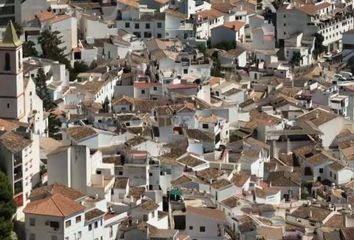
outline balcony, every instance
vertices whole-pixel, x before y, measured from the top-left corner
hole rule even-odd
[[[14,156],[14,168],[15,168],[21,165],[22,163],[22,158],[18,156]]]
[[[18,173],[14,173],[14,182],[21,180],[23,176],[22,173],[23,172],[16,172]]]

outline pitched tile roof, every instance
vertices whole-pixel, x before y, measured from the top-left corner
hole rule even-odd
[[[0,135],[0,144],[1,144],[7,149],[13,153],[16,153],[21,151],[25,148],[29,146],[32,142],[33,141],[23,136],[18,133],[12,131],[8,131]]]
[[[217,180],[212,182],[212,184],[210,186],[213,188],[219,190],[217,189],[221,189],[227,186],[231,186],[231,182],[226,179],[219,179]]]
[[[82,139],[96,135],[97,135],[97,133],[93,128],[86,126],[79,126],[77,127],[72,127],[65,129],[66,133],[72,138],[77,141],[81,140]]]
[[[313,123],[317,127],[334,119],[339,116],[335,114],[325,110],[318,108],[299,116],[298,119],[305,121],[309,121]]]
[[[47,198],[31,202],[27,205],[23,211],[26,214],[43,215],[48,216],[63,217],[67,217],[72,215],[76,213],[84,212],[85,207],[71,199],[66,197],[60,193],[56,193]]]
[[[86,222],[90,221],[95,220],[98,218],[100,218],[104,216],[105,214],[106,213],[102,211],[99,209],[95,208],[87,212],[85,212],[85,220]]]
[[[239,200],[240,199],[235,196],[232,196],[228,198],[223,200],[222,202],[221,200],[221,204],[222,204],[230,208],[234,208],[240,204]]]
[[[224,213],[219,210],[210,208],[197,207],[187,206],[186,209],[187,214],[191,213],[192,214],[199,215],[200,217],[204,217],[220,221],[225,221],[225,217]]]
[[[332,211],[328,209],[314,206],[310,205],[312,206],[301,206],[297,209],[291,213],[289,215],[293,216],[297,218],[307,219],[318,222],[321,222],[326,219],[327,216],[332,213]]]
[[[206,163],[195,156],[189,153],[188,154],[177,160],[180,163],[187,166],[188,167],[195,167],[199,165]]]
[[[127,186],[128,182],[128,178],[126,177],[116,177],[115,180],[114,188],[119,189],[125,189]]]
[[[245,22],[236,20],[237,21],[233,21],[224,23],[224,25],[223,26],[230,29],[237,30],[237,31],[241,29],[244,25],[245,27]]]
[[[59,184],[55,183],[47,186],[43,186],[32,190],[30,196],[31,201],[37,200],[39,199],[43,199],[58,193],[68,198],[73,200],[77,200],[87,195],[74,189],[61,184]]]
[[[212,8],[213,9],[205,10],[201,11],[197,13],[198,16],[204,19],[205,18],[210,19],[214,19],[220,17],[224,15],[225,14],[217,10]]]
[[[231,180],[232,183],[238,187],[240,187],[244,186],[244,185],[250,178],[250,173],[249,173],[245,171],[241,171],[238,173],[233,175],[232,179]]]

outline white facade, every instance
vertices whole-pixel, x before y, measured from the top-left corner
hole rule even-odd
[[[51,31],[56,31],[60,32],[59,36],[61,37],[63,42],[60,46],[60,48],[65,48],[64,53],[65,54],[71,54],[72,49],[77,47],[78,42],[77,33],[77,19],[73,17],[68,16],[62,19],[56,19],[60,17],[57,17],[53,19],[52,19],[47,22],[46,27],[47,28]]]
[[[76,146],[62,147],[48,155],[48,184],[59,183],[78,190],[91,196],[95,196],[96,194],[102,198],[110,199],[110,190],[113,186],[114,182],[114,168],[113,164],[106,164],[102,163],[102,154],[98,151],[91,155],[88,147],[77,145]]]

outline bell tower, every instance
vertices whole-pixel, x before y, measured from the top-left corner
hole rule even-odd
[[[22,43],[17,36],[16,31],[12,22],[10,21],[7,26],[6,30],[3,36],[2,42],[0,42],[0,118],[15,119],[19,120],[24,117],[25,113],[24,86],[23,76],[22,55]]]

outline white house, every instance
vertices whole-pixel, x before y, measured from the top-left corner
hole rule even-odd
[[[206,239],[224,239],[224,229],[225,217],[224,213],[219,210],[215,209],[208,208],[196,207],[186,206],[186,231],[189,236],[193,239],[199,239],[197,238]]]
[[[114,182],[114,164],[106,164],[102,162],[102,153],[98,151],[91,153],[88,147],[80,145],[74,145],[72,146],[64,146],[59,148],[48,155],[47,167],[48,169],[48,184],[59,183],[78,190],[91,196],[95,196],[96,194],[100,197],[109,200],[111,196],[111,192]]]
[[[222,42],[239,42],[237,41],[243,42],[245,39],[245,30],[244,32],[245,23],[241,21],[237,21],[227,22],[226,22],[222,25],[211,29],[211,45],[215,45]]]

